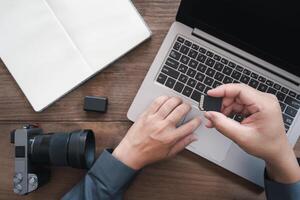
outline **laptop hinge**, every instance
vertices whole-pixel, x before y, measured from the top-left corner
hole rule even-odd
[[[236,56],[252,64],[269,72],[299,87],[300,85],[300,83],[289,78],[262,65],[240,54],[231,50],[231,49],[225,47],[225,44],[224,46],[220,44],[222,41],[218,39],[213,37],[206,33],[196,28],[194,28],[192,34],[192,35],[209,43]],[[220,41],[219,44],[214,41]],[[235,48],[234,46],[233,48]]]

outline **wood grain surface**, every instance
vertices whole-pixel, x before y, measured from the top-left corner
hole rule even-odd
[[[0,200],[7,200],[24,199],[29,200],[57,200],[84,176],[85,171],[68,168],[53,168],[51,182],[27,196],[20,197],[12,193],[13,159],[13,146],[9,142],[9,135],[10,131],[30,122],[37,123],[47,132],[54,131],[69,131],[81,128],[93,129],[96,134],[97,146],[97,155],[106,147],[115,147],[120,141],[132,123],[126,118],[127,111],[170,26],[174,20],[180,0],[133,0],[135,5],[150,27],[153,32],[153,37],[117,61],[109,67],[73,91],[41,113],[35,113],[3,63],[0,60]],[[185,150],[174,158],[148,167],[143,170],[132,184],[124,197],[130,200],[156,200],[160,199],[169,200],[218,199],[227,199],[248,200],[265,199],[263,191],[259,188],[245,180]],[[87,113],[82,110],[83,104],[83,99],[85,95],[109,96],[109,107],[107,114]],[[296,153],[300,156],[300,142],[296,146]]]

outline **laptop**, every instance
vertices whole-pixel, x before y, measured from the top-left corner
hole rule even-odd
[[[35,111],[41,111],[76,87],[78,86],[147,39],[151,36],[151,32],[146,24],[130,0],[52,0],[0,0],[0,56],[8,69],[26,96]]]
[[[266,0],[262,1],[258,0],[245,1],[233,0],[182,0],[177,15],[176,20],[172,25],[128,112],[128,118],[134,121],[156,97],[163,95],[182,97],[183,101],[192,105],[192,111],[184,118],[183,123],[196,116],[201,116],[204,120],[203,113],[197,108],[201,93],[205,94],[210,89],[226,83],[244,83],[260,91],[276,95],[280,103],[286,131],[290,144],[294,146],[300,134],[300,119],[299,115],[300,99],[300,60],[298,55],[300,44],[300,25],[297,21],[300,17],[300,5],[299,1],[283,0]],[[214,129],[208,129],[202,124],[195,132],[200,139],[188,146],[188,150],[258,185],[263,187],[264,161],[248,154],[227,138]],[[244,117],[240,115],[235,115],[231,118],[240,122]]]

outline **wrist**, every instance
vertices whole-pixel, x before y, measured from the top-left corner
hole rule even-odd
[[[112,155],[117,159],[129,167],[135,170],[139,170],[144,167],[144,166],[139,159],[140,156],[137,155],[137,151],[129,144],[124,139],[116,148],[113,152]]]
[[[266,160],[266,169],[270,178],[271,179],[275,181],[280,183],[289,184],[297,182],[300,180],[300,169],[295,155],[292,148],[289,146],[285,149],[287,150],[282,151],[282,154],[277,155],[276,158],[272,159]]]

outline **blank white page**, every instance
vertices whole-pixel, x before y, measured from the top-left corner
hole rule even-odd
[[[95,72],[102,69],[123,55],[146,39],[150,37],[151,33],[143,20],[130,0],[45,0],[49,5],[77,47],[80,51],[82,55],[91,66]]]
[[[87,78],[92,75],[92,71],[72,42],[59,22],[53,14],[46,3],[40,0],[0,0],[0,56],[32,105],[35,111],[40,111]]]

